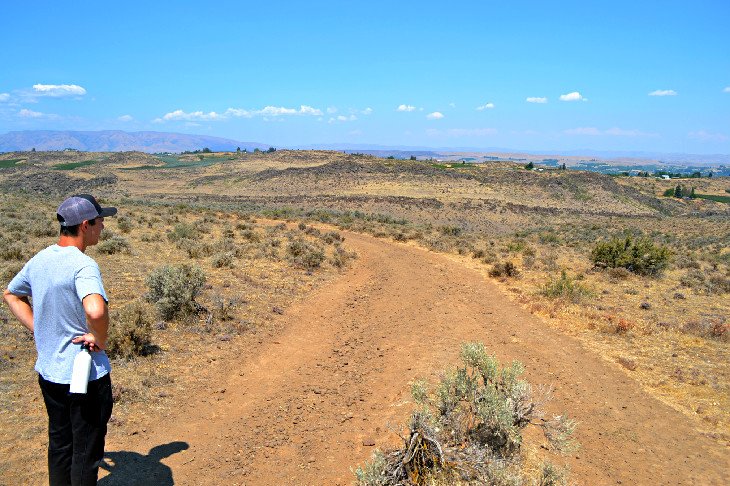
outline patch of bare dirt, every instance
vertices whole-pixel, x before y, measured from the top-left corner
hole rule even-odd
[[[237,349],[223,342],[206,372],[209,381],[195,380],[186,397],[177,398],[179,406],[162,416],[149,415],[147,425],[134,435],[117,436],[112,427],[107,446],[110,472],[99,484],[261,484],[348,484],[353,480],[350,468],[369,458],[374,446],[385,447],[399,440],[386,424],[401,424],[411,411],[408,382],[420,377],[434,379],[436,373],[456,362],[459,346],[463,341],[482,341],[501,361],[520,360],[526,365],[526,378],[531,382],[555,385],[555,398],[547,410],[556,413],[566,411],[580,422],[576,436],[583,446],[578,453],[566,459],[572,470],[572,479],[580,484],[728,484],[728,449],[697,432],[682,415],[648,395],[614,363],[607,363],[574,339],[549,328],[536,317],[512,303],[479,272],[443,255],[346,232],[347,242],[360,256],[352,270],[282,312],[279,330],[254,349]]]

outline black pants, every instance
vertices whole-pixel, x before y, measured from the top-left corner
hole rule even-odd
[[[62,485],[96,485],[98,476],[98,469],[103,459],[105,438],[108,421],[111,415],[113,403],[110,377],[108,373],[102,378],[89,382],[86,394],[69,394],[69,385],[53,383],[44,379],[39,375],[39,383],[45,403],[49,420],[49,435],[48,458],[49,480],[51,486]]]

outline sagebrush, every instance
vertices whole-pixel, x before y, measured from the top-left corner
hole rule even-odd
[[[201,306],[195,302],[195,298],[201,291],[206,281],[205,274],[199,266],[186,264],[178,265],[165,265],[154,270],[147,278],[147,284],[149,288],[148,300],[154,303],[163,319],[168,320],[176,317],[198,312]]]
[[[461,350],[461,366],[446,373],[434,390],[424,381],[415,382],[411,390],[414,401],[420,406],[413,413],[400,449],[385,453],[378,451],[372,460],[354,471],[359,486],[427,484],[475,484],[505,485],[524,484],[528,478],[521,466],[522,431],[529,425],[541,427],[549,445],[557,451],[565,452],[574,450],[577,445],[571,436],[577,423],[563,414],[545,420],[541,407],[550,396],[550,389],[534,390],[527,382],[519,378],[524,369],[518,361],[502,368],[494,356],[488,355],[482,343],[465,343]],[[550,465],[545,465],[534,479],[539,484],[559,484],[564,476],[560,469]]]

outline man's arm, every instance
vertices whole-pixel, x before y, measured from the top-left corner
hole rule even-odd
[[[3,299],[15,317],[32,333],[34,329],[33,318],[33,311],[27,296],[18,296],[5,289],[3,295]]]
[[[90,332],[81,336],[77,337],[72,340],[75,343],[83,342],[90,345],[92,351],[104,350],[108,339],[109,317],[107,304],[103,297],[99,294],[88,294],[83,300],[82,303],[86,314],[87,322]]]

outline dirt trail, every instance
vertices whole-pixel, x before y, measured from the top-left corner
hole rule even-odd
[[[582,347],[578,341],[547,328],[541,321],[512,303],[480,273],[442,255],[347,232],[346,243],[361,255],[352,270],[290,307],[281,317],[282,331],[250,353],[223,354],[211,369],[211,390],[191,390],[171,417],[148,424],[143,434],[121,437],[109,436],[107,450],[118,466],[101,484],[198,484],[300,485],[351,484],[353,477],[349,469],[370,457],[373,443],[379,447],[399,441],[385,424],[400,424],[410,413],[408,382],[418,377],[435,378],[434,373],[456,363],[460,342],[481,341],[501,360],[522,360],[529,382],[555,385],[555,397],[548,411],[567,411],[580,422],[577,436],[583,448],[569,460],[573,479],[580,484],[730,484],[728,451],[694,430],[682,415],[647,395],[615,365],[606,363]]]

